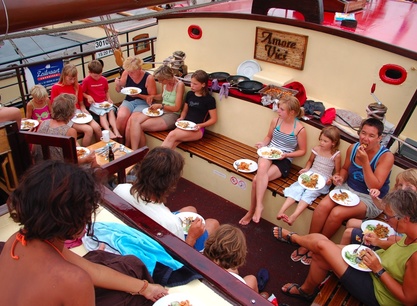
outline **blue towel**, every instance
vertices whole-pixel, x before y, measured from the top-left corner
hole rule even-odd
[[[144,263],[155,282],[163,286],[167,286],[172,287],[186,284],[195,279],[201,279],[202,276],[176,260],[172,258],[160,244],[145,234],[124,224],[108,222],[96,222],[93,226],[94,231],[93,233],[95,238],[102,242],[105,242],[122,255],[133,255],[137,257]],[[91,243],[85,243],[92,238],[83,239],[85,247],[91,251],[99,246],[92,247]]]

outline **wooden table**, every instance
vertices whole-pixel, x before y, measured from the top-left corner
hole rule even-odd
[[[119,148],[122,145],[115,141],[110,141],[109,143],[113,144],[112,149],[114,153],[115,159],[116,159],[125,155],[129,153],[133,151],[129,148],[125,147],[123,151],[119,150],[115,150]],[[90,151],[94,151],[102,148],[106,146],[108,144],[107,143],[103,141],[99,141],[87,147]],[[96,157],[97,163],[101,166],[109,162],[107,158],[107,153],[103,155],[98,153],[96,153]],[[125,170],[129,171],[131,169],[129,168]]]

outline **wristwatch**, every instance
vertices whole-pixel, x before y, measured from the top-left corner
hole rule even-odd
[[[164,104],[162,102],[161,106],[162,104],[161,109],[162,111],[164,108]]]
[[[373,274],[378,278],[380,278],[385,271],[386,273],[386,271],[383,267],[382,269],[375,273]]]

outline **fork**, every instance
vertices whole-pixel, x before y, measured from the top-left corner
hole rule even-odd
[[[365,234],[362,238],[361,244],[353,251],[353,254],[356,254],[360,248],[363,244],[365,240],[364,237],[365,239]]]

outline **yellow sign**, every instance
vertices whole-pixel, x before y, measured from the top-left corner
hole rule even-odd
[[[307,44],[308,40],[308,36],[285,32],[258,27],[257,26],[255,48],[255,59],[277,64],[301,70],[303,70],[306,53]]]

